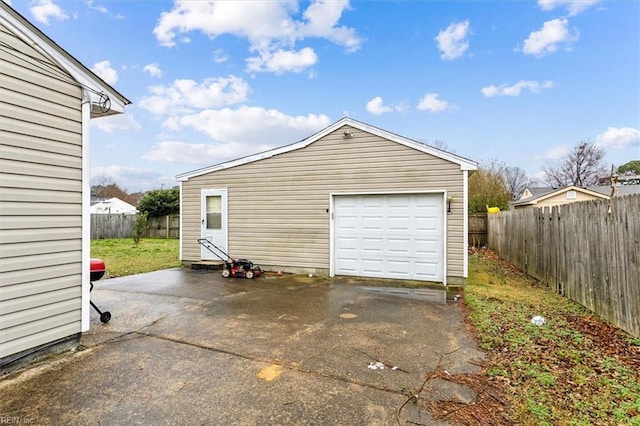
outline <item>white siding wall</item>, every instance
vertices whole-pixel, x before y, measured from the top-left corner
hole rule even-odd
[[[82,186],[81,91],[67,75],[35,50],[15,37],[4,26],[0,26],[0,38],[3,46],[0,53],[0,358],[79,333],[81,329],[82,257],[81,229],[82,223]]]
[[[463,202],[463,175],[460,166],[356,129],[343,127],[304,148],[262,160],[192,178],[183,183],[182,240],[182,261],[200,261],[200,248],[197,242],[200,232],[200,190],[208,188],[228,188],[229,227],[229,251],[231,255],[245,257],[260,265],[276,265],[290,267],[328,270],[330,262],[330,220],[328,212],[331,193],[418,191],[447,190],[449,196],[454,197],[453,212],[447,216],[448,277],[463,277],[464,267]],[[343,138],[344,130],[352,130],[353,138]]]

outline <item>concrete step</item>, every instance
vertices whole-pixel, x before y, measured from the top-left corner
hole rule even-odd
[[[221,261],[197,261],[199,262],[194,262],[190,264],[191,269],[198,270],[222,270],[225,266],[223,262]]]

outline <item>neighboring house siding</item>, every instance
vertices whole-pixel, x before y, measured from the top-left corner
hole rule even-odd
[[[447,276],[463,277],[464,248],[463,223],[463,179],[459,165],[355,129],[353,138],[343,138],[343,132],[351,128],[342,127],[304,148],[261,160],[191,178],[182,185],[183,261],[200,261],[200,247],[196,241],[200,236],[200,189],[228,188],[228,230],[230,255],[247,258],[258,264],[328,269],[330,262],[330,220],[328,212],[331,193],[371,192],[376,193],[404,191],[424,192],[447,190],[449,196],[454,198],[451,214],[447,215]]]
[[[513,206],[517,209],[528,208],[536,207],[537,208],[552,207],[558,205],[582,201],[587,201],[597,199],[601,199],[601,197],[598,197],[578,191],[575,191],[576,197],[571,199],[567,198],[567,192],[563,192],[553,196],[540,200],[534,204],[527,204],[517,205]]]
[[[570,199],[567,198],[567,192],[564,192],[540,201],[535,205],[538,207],[549,207],[561,204],[564,204],[573,202],[593,200],[599,198],[594,196],[577,191],[575,191],[576,195],[576,198]]]
[[[0,40],[7,47],[0,51],[0,230],[0,358],[79,333],[81,329],[82,257],[82,155],[81,90],[66,73],[37,51],[15,37],[4,26],[0,26]]]

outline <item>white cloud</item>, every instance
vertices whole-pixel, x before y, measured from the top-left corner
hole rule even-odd
[[[85,0],[85,4],[91,9],[99,12],[105,14],[110,14],[109,13],[108,9],[104,6],[100,5],[95,5],[93,0]]]
[[[213,55],[214,62],[218,64],[226,62],[229,58],[222,49],[218,49],[214,50]]]
[[[29,9],[33,16],[35,20],[44,24],[49,24],[49,18],[54,18],[60,20],[65,20],[70,17],[57,5],[51,0],[36,0]]]
[[[354,29],[343,26],[337,26],[344,10],[349,8],[349,0],[319,0],[313,2],[304,12],[305,23],[298,23],[297,35],[299,38],[314,37],[325,38],[339,45],[344,46],[348,52],[353,52],[359,50],[362,41]]]
[[[297,5],[295,1],[272,2],[217,1],[203,2],[175,1],[173,10],[167,12],[163,12],[153,32],[160,44],[171,47],[176,44],[174,39],[177,35],[195,31],[199,31],[212,38],[225,34],[230,34],[248,39],[253,42],[283,37],[291,37],[295,30],[295,24],[289,15],[297,11]]]
[[[297,141],[314,133],[330,124],[330,119],[324,115],[290,116],[276,110],[269,110],[259,107],[242,106],[236,109],[225,108],[220,110],[205,110],[196,114],[171,117],[165,121],[164,127],[170,130],[175,131],[185,128],[191,128],[207,135],[216,141],[227,143],[247,143],[277,146]]]
[[[453,107],[446,101],[439,99],[439,94],[435,93],[427,93],[420,101],[418,105],[418,110],[426,110],[433,113],[440,112]]]
[[[618,128],[612,127],[608,127],[606,131],[600,134],[596,138],[596,145],[605,148],[624,148],[634,146],[640,146],[640,130],[638,129],[627,127]]]
[[[383,98],[378,96],[372,99],[367,103],[366,108],[367,111],[374,115],[380,115],[389,112],[393,111],[393,108],[383,105]]]
[[[250,43],[250,51],[259,53],[258,57],[249,58],[250,65],[261,71],[287,72],[286,64],[290,64],[292,72],[300,72],[300,67],[314,65],[318,58],[310,48],[296,49],[295,43],[309,37],[322,38],[344,47],[347,52],[357,51],[362,43],[354,29],[337,25],[343,13],[350,6],[347,0],[333,1],[317,0],[312,2],[302,15],[302,20],[296,20],[294,15],[298,14],[298,3],[292,0],[259,2],[243,1],[176,1],[171,11],[163,12],[153,32],[160,44],[168,47],[175,46],[177,37],[193,31],[199,31],[212,38],[225,34],[246,38]]]
[[[438,48],[441,52],[441,58],[448,60],[455,59],[463,55],[467,51],[469,44],[466,38],[469,34],[469,20],[464,20],[466,21],[451,24],[444,30],[443,30],[434,38],[437,42]]]
[[[103,61],[101,62],[95,63],[91,69],[94,73],[107,83],[113,85],[118,81],[118,75],[116,70],[112,68],[109,61]]]
[[[157,144],[146,154],[142,157],[146,160],[153,162],[206,165],[216,164],[222,162],[242,157],[250,154],[265,151],[274,147],[267,145],[255,145],[251,146],[245,143],[232,142],[222,143],[188,143],[176,141],[165,141]]]
[[[247,59],[247,67],[248,71],[257,72],[272,72],[276,74],[281,74],[285,72],[294,72],[298,73],[317,63],[318,58],[313,49],[306,47],[299,51],[288,51],[282,50],[272,51],[262,51],[258,57],[252,57]]]
[[[159,66],[155,63],[151,63],[144,66],[143,71],[148,73],[149,75],[153,77],[160,78],[163,74],[163,73]]]
[[[91,126],[101,130],[107,133],[112,133],[120,131],[137,131],[141,129],[141,127],[135,120],[131,114],[126,113],[124,114],[119,114],[100,118],[91,120]]]
[[[549,89],[553,87],[553,82],[548,80],[541,83],[537,81],[527,81],[521,80],[513,85],[509,86],[506,83],[499,86],[493,85],[481,88],[483,95],[487,97],[504,96],[519,96],[524,89],[528,90],[532,93],[539,93],[543,89]]]
[[[538,0],[538,4],[541,9],[545,11],[550,11],[555,9],[559,7],[566,7],[567,10],[570,16],[574,16],[581,13],[590,7],[602,1],[603,0]]]
[[[400,103],[389,106],[384,104],[382,97],[378,96],[372,99],[368,102],[366,106],[366,110],[370,113],[374,115],[382,115],[382,114],[394,111],[401,112],[406,110],[406,106],[404,103]]]
[[[579,32],[575,28],[572,33],[568,28],[568,21],[565,17],[564,19],[555,19],[545,22],[540,30],[532,32],[524,42],[523,53],[533,55],[539,57],[554,53],[559,47],[559,45],[564,45],[565,49],[570,49],[570,44],[578,40],[579,36]]]
[[[570,150],[567,146],[566,146],[560,145],[562,146],[557,146],[547,150],[543,156],[544,159],[552,160],[556,160],[561,158],[568,154]]]
[[[174,113],[185,110],[188,112],[193,109],[215,108],[240,103],[246,101],[250,89],[248,83],[240,77],[230,75],[226,77],[211,78],[206,79],[201,83],[185,79],[174,81],[171,86],[153,86],[148,89],[153,94],[140,100],[139,106],[155,114],[160,114]]]

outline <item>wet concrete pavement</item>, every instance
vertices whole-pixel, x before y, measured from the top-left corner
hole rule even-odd
[[[97,282],[91,298],[101,309],[112,312],[112,321],[102,325],[95,310],[91,314],[91,330],[82,336],[80,349],[47,359],[0,380],[0,418],[18,419],[21,424],[171,424],[298,425],[319,424],[374,425],[397,424],[397,411],[423,384],[425,375],[440,365],[452,374],[479,370],[472,362],[483,358],[466,331],[460,307],[454,303],[436,303],[368,291],[360,286],[336,284],[330,280],[297,276],[266,276],[254,280],[221,278],[219,272],[179,268]],[[419,394],[420,399],[472,401],[474,394],[470,389],[438,379]],[[434,421],[419,401],[404,405],[399,417],[401,424],[445,424]],[[387,365],[383,370],[368,368],[377,361]]]

